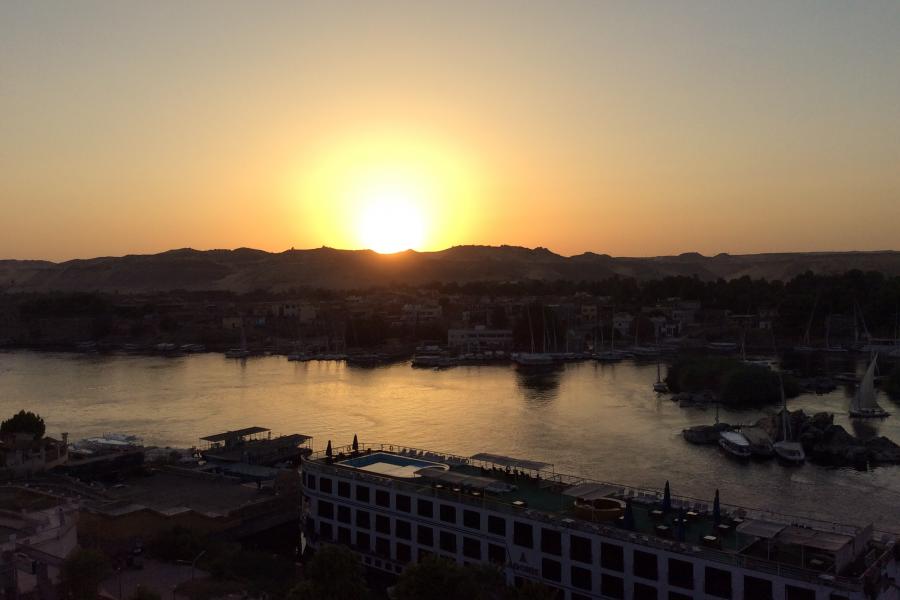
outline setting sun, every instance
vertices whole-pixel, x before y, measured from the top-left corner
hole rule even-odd
[[[306,157],[296,172],[296,180],[288,196],[298,209],[296,224],[317,231],[323,244],[346,248],[366,248],[381,253],[393,253],[410,249],[420,251],[436,250],[457,243],[461,237],[471,235],[477,199],[484,196],[482,181],[469,153],[447,142],[439,136],[403,135],[398,127],[388,131],[376,131],[348,136],[335,136],[331,145],[314,156]]]
[[[423,197],[410,185],[384,183],[361,192],[358,228],[358,236],[364,246],[380,253],[391,253],[411,249],[420,249],[426,238],[426,222],[422,211]]]

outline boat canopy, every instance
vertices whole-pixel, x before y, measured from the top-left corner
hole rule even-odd
[[[270,431],[268,428],[265,428],[256,426],[242,429],[215,434],[200,438],[201,440],[211,442],[219,442],[227,440]]]
[[[488,477],[469,475],[441,468],[431,467],[426,467],[415,471],[415,474],[428,480],[483,491],[498,493],[513,491],[515,487],[508,484]]]
[[[608,484],[587,482],[576,485],[563,491],[564,495],[590,501],[607,497],[622,488]]]
[[[724,431],[720,433],[721,437],[729,443],[736,446],[745,447],[749,447],[750,444],[746,437],[739,433],[735,432],[728,431]]]
[[[552,467],[553,464],[524,459],[520,459],[491,453],[479,453],[470,457],[470,459],[513,468],[520,468],[528,470],[539,471]]]

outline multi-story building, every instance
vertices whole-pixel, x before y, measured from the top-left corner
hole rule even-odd
[[[533,579],[557,589],[564,600],[607,598],[625,600],[662,599],[834,600],[897,599],[897,543],[891,535],[874,533],[872,526],[859,528],[774,514],[562,475],[545,463],[487,454],[463,457],[388,445],[374,445],[314,454],[303,463],[304,535],[308,544],[338,543],[353,547],[368,567],[395,574],[426,556],[435,554],[462,563],[493,563],[502,567],[510,584]]]

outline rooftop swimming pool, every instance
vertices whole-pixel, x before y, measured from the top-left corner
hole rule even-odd
[[[383,452],[376,452],[341,461],[341,465],[347,466],[384,475],[405,478],[412,478],[417,477],[416,472],[421,469],[430,467],[448,469],[447,465],[435,462]]]

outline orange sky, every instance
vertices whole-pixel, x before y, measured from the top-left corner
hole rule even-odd
[[[247,246],[278,251],[291,247],[390,245],[427,250],[467,243],[541,245],[567,255],[591,250],[618,255],[895,248],[900,220],[900,6],[897,2],[611,3],[602,2],[530,3],[499,1],[487,3],[374,2],[2,3],[0,15],[0,258],[67,258],[152,252],[187,246],[202,248]]]

